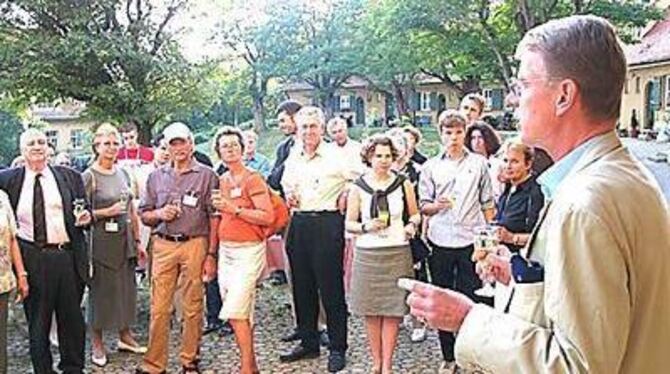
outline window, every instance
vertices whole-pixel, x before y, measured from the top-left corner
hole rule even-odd
[[[56,130],[46,130],[45,133],[47,140],[48,144],[56,150],[58,149],[58,131]]]
[[[429,92],[421,92],[420,95],[420,101],[419,110],[422,111],[431,111],[430,94]]]
[[[340,98],[340,110],[350,110],[352,106],[350,96],[348,95],[341,95]]]
[[[670,110],[670,75],[668,75],[667,77],[666,75],[665,90],[665,106],[666,110]]]
[[[639,94],[640,92],[640,77],[636,77],[635,86],[635,93]]]
[[[491,89],[484,89],[483,91],[483,95],[485,99],[484,111],[489,111],[492,109],[493,101],[493,90]]]
[[[624,89],[624,94],[628,94],[629,92],[629,80],[627,79],[625,80]]]
[[[71,131],[70,136],[70,144],[73,149],[79,149],[83,148],[85,136],[85,131],[80,129],[76,129]]]

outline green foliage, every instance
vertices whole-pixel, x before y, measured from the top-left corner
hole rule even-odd
[[[158,14],[157,7],[161,4],[134,0],[95,0],[83,2],[72,0],[21,0],[1,2],[2,14],[0,26],[0,90],[8,92],[26,102],[50,102],[61,99],[74,99],[87,103],[86,115],[95,119],[119,122],[134,119],[140,124],[141,140],[146,141],[154,125],[211,100],[211,90],[207,82],[209,66],[193,66],[183,58],[169,31],[169,25],[175,16],[186,4],[186,0],[173,0],[167,3],[164,14]]]
[[[0,109],[0,165],[8,166],[15,157],[19,155],[19,136],[23,129],[22,125],[18,117],[10,112]]]

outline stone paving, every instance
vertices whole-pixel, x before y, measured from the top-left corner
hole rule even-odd
[[[283,343],[278,339],[292,328],[291,312],[288,306],[289,292],[286,286],[274,286],[264,283],[259,290],[257,302],[255,341],[259,368],[262,373],[326,373],[327,351],[322,349],[321,358],[285,364],[279,362],[278,354],[292,348],[292,343]],[[441,356],[436,331],[430,331],[427,340],[421,343],[412,343],[409,339],[410,331],[401,327],[398,345],[395,358],[395,373],[437,373],[441,362]],[[238,373],[237,365],[239,358],[233,336],[221,338],[214,334],[203,337],[201,345],[201,368],[204,373]],[[15,307],[8,334],[9,373],[32,373],[29,356],[27,334],[25,328],[22,309]],[[367,350],[366,338],[362,319],[352,316],[349,321],[349,348],[347,358],[347,366],[342,373],[369,373],[371,369],[371,359]],[[125,353],[117,353],[115,347],[116,336],[108,333],[105,338],[108,349],[109,364],[103,369],[94,368],[90,361],[90,348],[87,343],[87,373],[109,373],[113,374],[132,373],[141,360],[141,356]],[[139,322],[135,329],[138,341],[147,343],[148,307],[148,297],[146,289],[140,289]],[[171,335],[169,373],[180,373],[178,353],[179,329],[174,327]],[[54,362],[58,362],[58,352],[53,348]]]

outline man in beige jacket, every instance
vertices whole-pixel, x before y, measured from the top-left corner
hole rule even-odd
[[[605,20],[591,16],[574,16],[547,23],[528,32],[518,47],[517,56],[520,60],[519,76],[508,99],[516,105],[524,142],[546,149],[557,162],[539,178],[546,196],[547,204],[530,242],[523,251],[525,258],[542,265],[544,277],[494,256],[494,273],[499,281],[512,285],[514,291],[503,312],[473,302],[461,294],[421,284],[415,285],[408,300],[413,314],[439,329],[458,332],[455,350],[457,363],[466,368],[498,373],[557,373],[570,372],[611,373],[666,373],[670,339],[670,221],[667,203],[650,173],[624,148],[614,132],[626,73],[626,60],[612,26]]]

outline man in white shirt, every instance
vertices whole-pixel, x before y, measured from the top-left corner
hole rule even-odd
[[[347,183],[356,175],[338,156],[333,145],[322,140],[325,122],[323,112],[317,107],[303,107],[296,115],[300,148],[292,150],[286,162],[281,184],[293,213],[286,241],[293,285],[293,296],[299,332],[303,342],[290,352],[279,357],[283,363],[319,356],[319,338],[317,328],[319,298],[325,308],[330,352],[328,360],[328,371],[335,372],[342,370],[346,363],[345,354],[347,347],[347,310],[344,293],[343,268],[344,242],[344,219],[339,204]]]
[[[340,117],[335,117],[328,121],[327,126],[327,132],[330,138],[333,142],[334,148],[344,162],[362,173],[365,167],[362,161],[361,152],[362,147],[361,143],[352,139],[348,135],[348,128],[346,120]]]
[[[87,207],[83,182],[80,175],[70,168],[59,166],[49,166],[47,162],[48,156],[47,139],[44,133],[35,129],[28,129],[20,136],[20,147],[26,162],[25,166],[0,172],[0,188],[6,191],[16,215],[18,228],[17,234],[28,277],[30,296],[23,302],[29,327],[30,353],[34,373],[53,373],[49,339],[49,331],[54,311],[58,322],[58,337],[61,360],[59,367],[64,373],[82,373],[84,366],[84,349],[85,327],[80,305],[85,283],[88,277],[88,267],[87,248],[82,227],[90,223],[91,217]]]
[[[475,271],[475,264],[471,261],[474,245],[475,229],[494,219],[494,203],[493,192],[486,159],[482,156],[467,150],[464,143],[465,136],[466,118],[455,110],[447,110],[439,116],[438,127],[444,151],[424,164],[419,180],[419,192],[421,212],[430,218],[426,235],[433,252],[428,261],[433,284],[462,292],[472,298],[476,289],[480,288],[482,284]],[[454,362],[454,335],[448,331],[440,331],[439,334],[443,357],[446,363]]]

